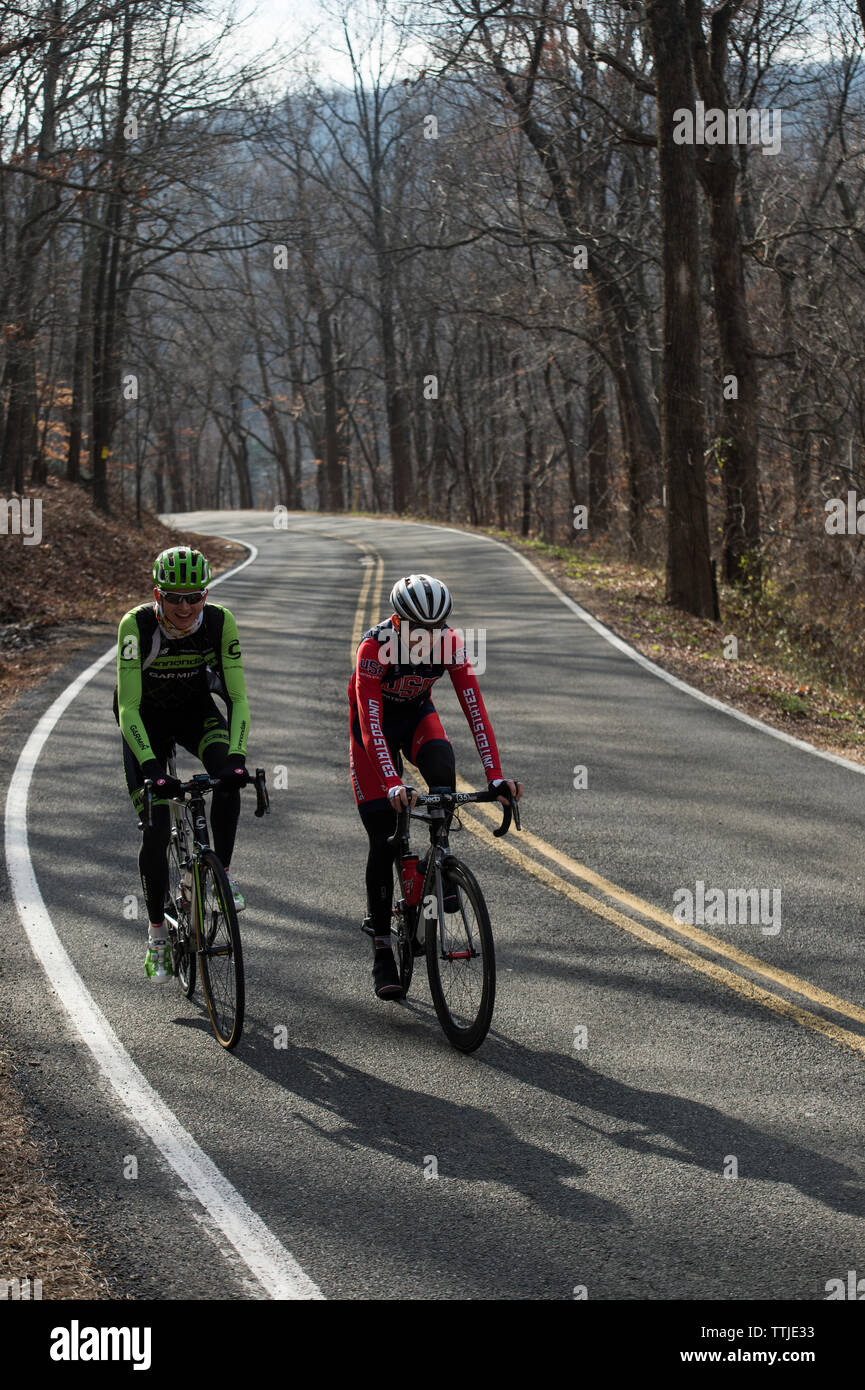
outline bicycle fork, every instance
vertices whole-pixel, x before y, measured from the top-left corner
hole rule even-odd
[[[449,856],[449,846],[446,838],[437,842],[433,850],[436,905],[438,921],[440,957],[449,961],[474,958],[478,956],[469,923],[466,917],[462,894],[455,888],[458,895],[459,909],[462,918],[469,949],[452,951],[447,950],[443,886],[443,875],[446,871],[445,859]]]

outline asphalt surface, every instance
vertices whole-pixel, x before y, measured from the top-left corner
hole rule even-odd
[[[470,832],[453,841],[484,887],[495,932],[499,989],[491,1034],[474,1056],[455,1053],[436,1023],[421,962],[407,1003],[383,1004],[372,995],[369,942],[360,934],[366,842],[347,780],[347,684],[355,610],[367,567],[358,540],[383,559],[384,599],[364,624],[386,615],[390,583],[413,569],[440,575],[455,592],[454,626],[487,629],[482,687],[508,775],[523,779],[525,830],[629,892],[670,913],[676,889],[697,885],[781,890],[780,932],[767,935],[758,924],[706,925],[708,933],[863,1008],[863,776],[784,744],[696,701],[637,666],[578,619],[509,551],[473,534],[395,522],[294,515],[278,530],[267,513],[201,513],[184,518],[189,527],[254,543],[259,558],[212,593],[237,616],[252,709],[249,763],[267,768],[273,813],[259,822],[248,791],[233,868],[250,905],[241,920],[247,971],[247,1031],[234,1056],[216,1045],[201,1000],[147,985],[143,971],[146,922],[123,919],[125,895],[139,894],[136,827],[123,782],[111,663],[84,688],[54,729],[34,774],[29,807],[30,850],[44,901],[76,968],[131,1056],[186,1129],[327,1298],[568,1299],[582,1286],[592,1300],[824,1299],[827,1281],[864,1267],[863,1054],[710,979],[552,889]],[[4,1025],[24,1068],[34,1114],[57,1147],[73,1206],[104,1254],[114,1297],[263,1298],[265,1292],[119,1105],[49,988],[4,892]],[[472,739],[446,676],[436,697],[464,779],[483,785]],[[21,741],[62,685],[108,644],[102,643],[17,705],[8,736]],[[822,1012],[862,1038],[865,1024]],[[587,767],[588,787],[574,788],[575,766]]]

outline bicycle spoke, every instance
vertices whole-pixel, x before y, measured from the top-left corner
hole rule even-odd
[[[179,817],[172,807],[172,830],[168,852],[169,879],[168,898],[166,905],[166,921],[168,921],[176,974],[183,993],[190,999],[194,993],[196,972],[196,959],[191,939],[191,928],[188,902],[184,897],[182,889],[183,866],[186,856],[182,827],[178,826]]]
[[[427,922],[427,963],[433,1000],[441,1025],[454,1046],[464,1051],[474,1050],[484,1040],[491,1021],[495,992],[495,964],[492,935],[487,910],[478,884],[466,866],[455,862],[448,872],[449,888],[457,897],[458,909],[452,913],[445,913],[442,924],[435,920]]]
[[[200,940],[202,981],[213,1028],[222,1046],[233,1047],[239,1039],[243,1025],[244,995],[243,964],[236,913],[227,881],[211,850],[202,855],[200,867],[201,901]]]
[[[467,1027],[474,1023],[480,1011],[484,987],[484,971],[483,952],[476,947],[472,949],[472,942],[480,943],[480,930],[475,909],[459,887],[457,891],[461,904],[459,912],[445,916],[445,941],[440,970],[442,989],[449,1014],[458,1027]]]

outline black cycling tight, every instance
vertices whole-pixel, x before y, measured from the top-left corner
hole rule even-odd
[[[366,882],[368,909],[376,935],[384,935],[390,933],[393,890],[393,865],[396,851],[386,843],[394,831],[395,815],[388,798],[380,798],[361,804],[358,808],[369,838],[370,845],[366,871]],[[418,750],[417,765],[429,787],[444,787],[455,790],[455,759],[452,745],[446,740],[432,740]]]

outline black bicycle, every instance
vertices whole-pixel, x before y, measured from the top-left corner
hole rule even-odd
[[[220,781],[202,772],[181,785],[181,796],[170,799],[171,827],[168,851],[169,883],[165,911],[175,974],[187,999],[193,997],[198,963],[206,1006],[215,1035],[225,1049],[235,1048],[242,1034],[245,1004],[245,981],[241,938],[232,889],[220,860],[210,846],[204,798]],[[270,810],[264,769],[257,768],[253,777],[248,774],[240,785],[254,784],[257,798],[255,814],[259,818]],[[151,822],[153,784],[149,779],[144,782],[143,819],[148,826]],[[174,757],[167,762],[169,775],[176,776]]]
[[[512,822],[520,830],[519,808],[508,788],[469,793],[438,791],[418,796],[416,804],[428,813],[404,808],[398,814],[397,827],[389,843],[397,847],[397,858],[403,895],[393,908],[396,957],[403,991],[407,996],[417,955],[425,954],[431,995],[439,1022],[452,1045],[462,1052],[471,1052],[480,1046],[489,1031],[495,1002],[496,973],[493,937],[488,910],[480,887],[469,867],[450,852],[449,834],[452,829],[462,829],[457,812],[464,803],[496,802],[501,795],[508,796],[501,825],[492,833],[498,838],[506,834]],[[430,849],[422,862],[410,851],[409,830],[411,818],[429,823]]]

